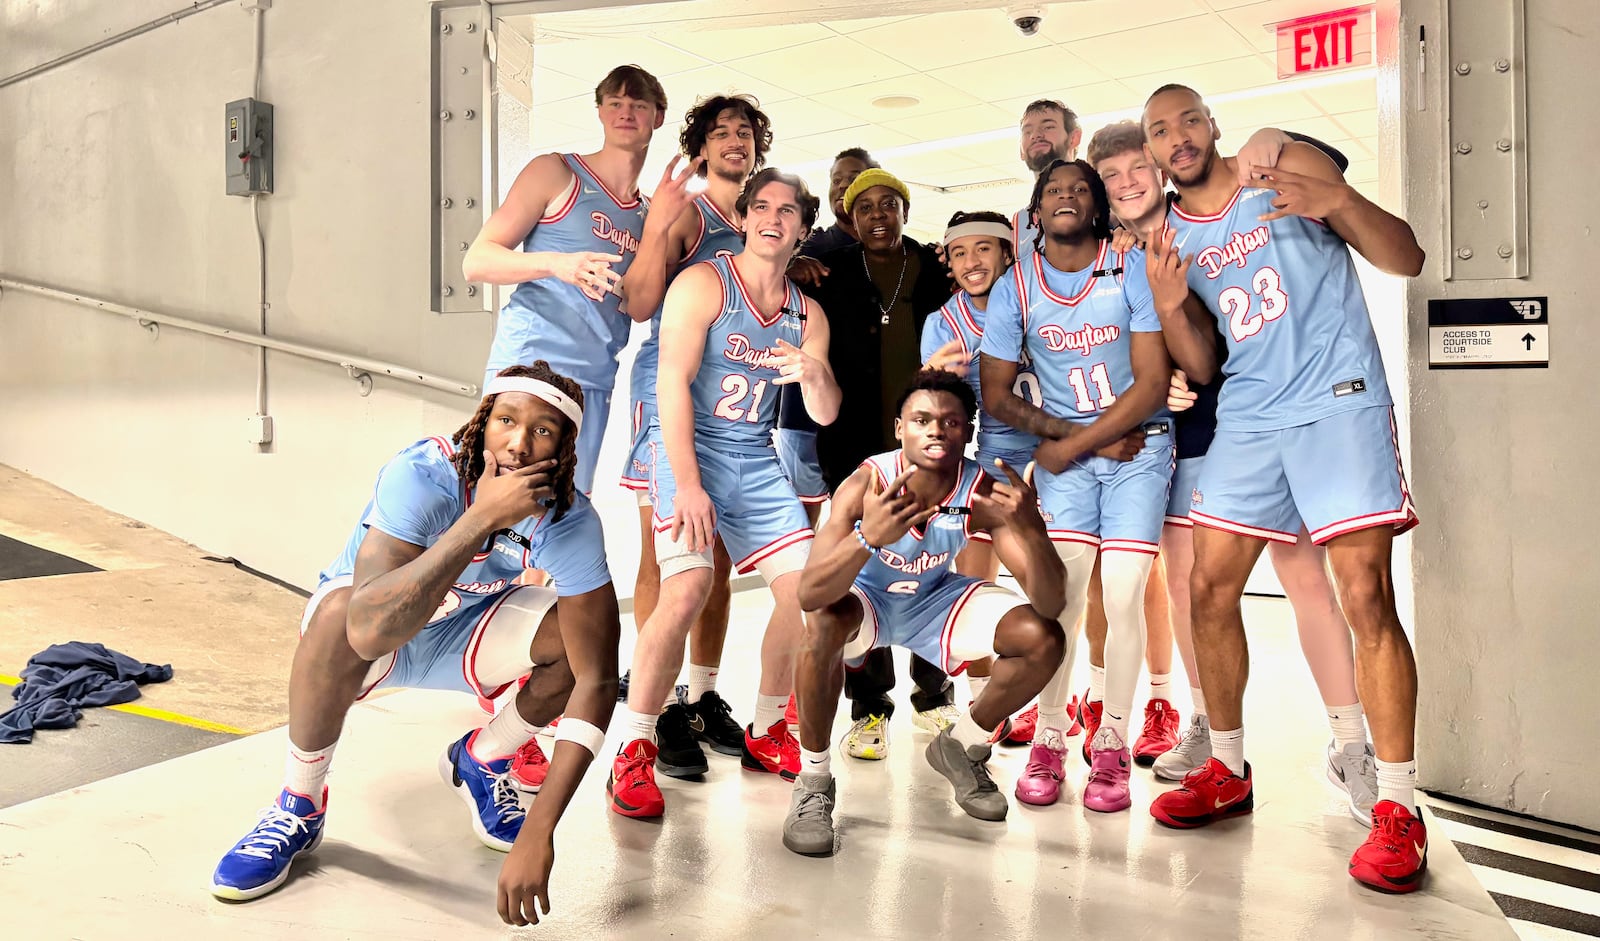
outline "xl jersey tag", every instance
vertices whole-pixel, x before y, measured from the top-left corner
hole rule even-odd
[[[1367,385],[1364,378],[1337,383],[1333,387],[1333,393],[1336,398],[1350,395],[1366,393]]]

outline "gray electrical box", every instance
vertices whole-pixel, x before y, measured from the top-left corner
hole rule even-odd
[[[273,188],[273,106],[250,97],[227,103],[225,114],[226,194],[231,195],[249,196],[272,193]]]

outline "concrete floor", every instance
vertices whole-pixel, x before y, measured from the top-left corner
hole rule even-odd
[[[1015,806],[1005,824],[982,823],[962,815],[920,753],[928,738],[897,715],[890,760],[874,764],[839,758],[841,854],[830,861],[796,857],[778,843],[789,788],[776,779],[742,772],[735,760],[715,757],[706,783],[667,781],[668,817],[657,824],[623,819],[606,811],[603,765],[595,764],[558,831],[552,918],[531,933],[553,938],[935,938],[1113,935],[1120,938],[1511,938],[1512,931],[1448,840],[1431,840],[1428,888],[1407,898],[1362,890],[1344,874],[1345,862],[1365,831],[1344,813],[1319,771],[1326,730],[1281,601],[1250,601],[1247,606],[1257,667],[1249,699],[1258,806],[1254,817],[1184,834],[1157,827],[1144,808],[1157,787],[1145,771],[1136,772],[1134,810],[1110,817],[1084,812],[1077,796],[1085,768],[1072,767],[1073,798],[1047,811]],[[278,729],[1,811],[5,894],[35,901],[7,912],[16,937],[99,937],[114,923],[119,937],[435,938],[458,935],[525,936],[498,925],[492,896],[501,856],[475,842],[458,799],[437,779],[433,762],[450,740],[483,719],[470,699],[456,694],[409,690],[356,708],[335,760],[327,840],[280,892],[244,906],[216,902],[207,892],[210,869],[278,788],[285,734]],[[755,592],[737,595],[727,663],[753,663],[767,599]],[[729,670],[722,686],[739,715],[753,703],[753,677]],[[84,886],[82,853],[63,853],[62,846],[92,847],[97,870],[118,876]],[[1010,749],[993,762],[1007,791],[1025,757]]]

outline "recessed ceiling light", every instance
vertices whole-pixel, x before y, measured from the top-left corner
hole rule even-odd
[[[921,98],[910,95],[886,95],[873,99],[871,103],[875,106],[888,109],[896,109],[912,107],[921,103]]]

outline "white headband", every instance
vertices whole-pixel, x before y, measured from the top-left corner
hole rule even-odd
[[[520,392],[530,394],[554,406],[573,422],[575,431],[581,430],[582,418],[582,410],[572,398],[548,382],[528,377],[509,377],[497,376],[489,381],[484,391],[485,398],[505,392]]]
[[[990,236],[1010,243],[1014,237],[1010,226],[999,223],[982,221],[965,222],[952,226],[945,231],[943,242],[947,246],[958,238],[973,236]]]

